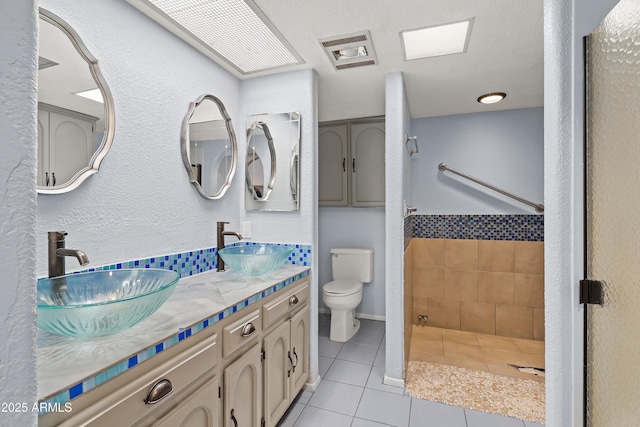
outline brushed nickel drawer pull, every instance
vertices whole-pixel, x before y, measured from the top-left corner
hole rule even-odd
[[[247,337],[253,335],[256,331],[256,329],[254,325],[250,322],[248,322],[248,323],[244,325],[241,331],[241,337]]]
[[[169,379],[163,379],[156,382],[151,388],[147,396],[144,400],[145,404],[153,404],[157,403],[163,399],[173,391],[173,387]]]
[[[299,301],[299,300],[296,295],[294,295],[289,298],[289,305],[294,305],[298,303]]]

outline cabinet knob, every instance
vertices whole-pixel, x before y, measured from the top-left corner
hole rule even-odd
[[[292,295],[289,299],[289,305],[294,305],[298,303],[299,301],[299,300],[296,295]]]
[[[171,383],[168,379],[162,379],[155,383],[151,388],[147,396],[144,400],[145,404],[153,404],[157,403],[163,399],[174,390]]]
[[[254,325],[250,322],[248,322],[248,323],[244,325],[241,331],[241,337],[247,337],[253,335],[256,331],[256,329]]]

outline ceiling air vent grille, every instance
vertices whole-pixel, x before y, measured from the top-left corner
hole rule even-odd
[[[369,31],[362,32],[327,38],[319,40],[320,44],[327,55],[335,70],[341,70],[364,66],[377,64],[377,59]]]

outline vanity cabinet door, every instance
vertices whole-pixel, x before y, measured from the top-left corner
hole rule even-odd
[[[197,390],[189,396],[176,408],[160,420],[152,425],[155,427],[215,427],[219,425],[220,413],[220,399],[218,395],[219,383],[218,378],[212,378]]]
[[[292,317],[290,322],[291,326],[291,353],[294,365],[291,380],[291,395],[292,399],[297,395],[307,381],[309,374],[309,335],[310,331],[309,318],[310,311],[308,306]]]
[[[293,372],[293,358],[290,347],[290,322],[286,321],[267,336],[264,340],[265,363],[264,374],[265,398],[265,418],[267,427],[275,426],[281,417],[286,411],[290,403],[291,397],[290,386],[291,376]]]
[[[319,128],[318,144],[319,160],[319,206],[347,206],[348,202],[348,190],[347,181],[349,165],[348,164],[348,129],[346,124],[343,125],[323,127]]]
[[[352,124],[351,129],[352,181],[352,207],[363,207],[384,206],[385,202],[385,132],[384,123],[367,123],[365,124]]]
[[[240,358],[224,369],[224,427],[231,427],[260,426],[262,417],[263,390],[261,361],[262,357],[260,345],[255,345]]]

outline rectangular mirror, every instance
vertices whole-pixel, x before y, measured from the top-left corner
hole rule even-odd
[[[245,163],[246,168],[245,203],[245,210],[288,211],[294,211],[299,209],[299,172],[300,116],[299,111],[286,113],[253,115],[248,117],[247,126],[247,147]]]

